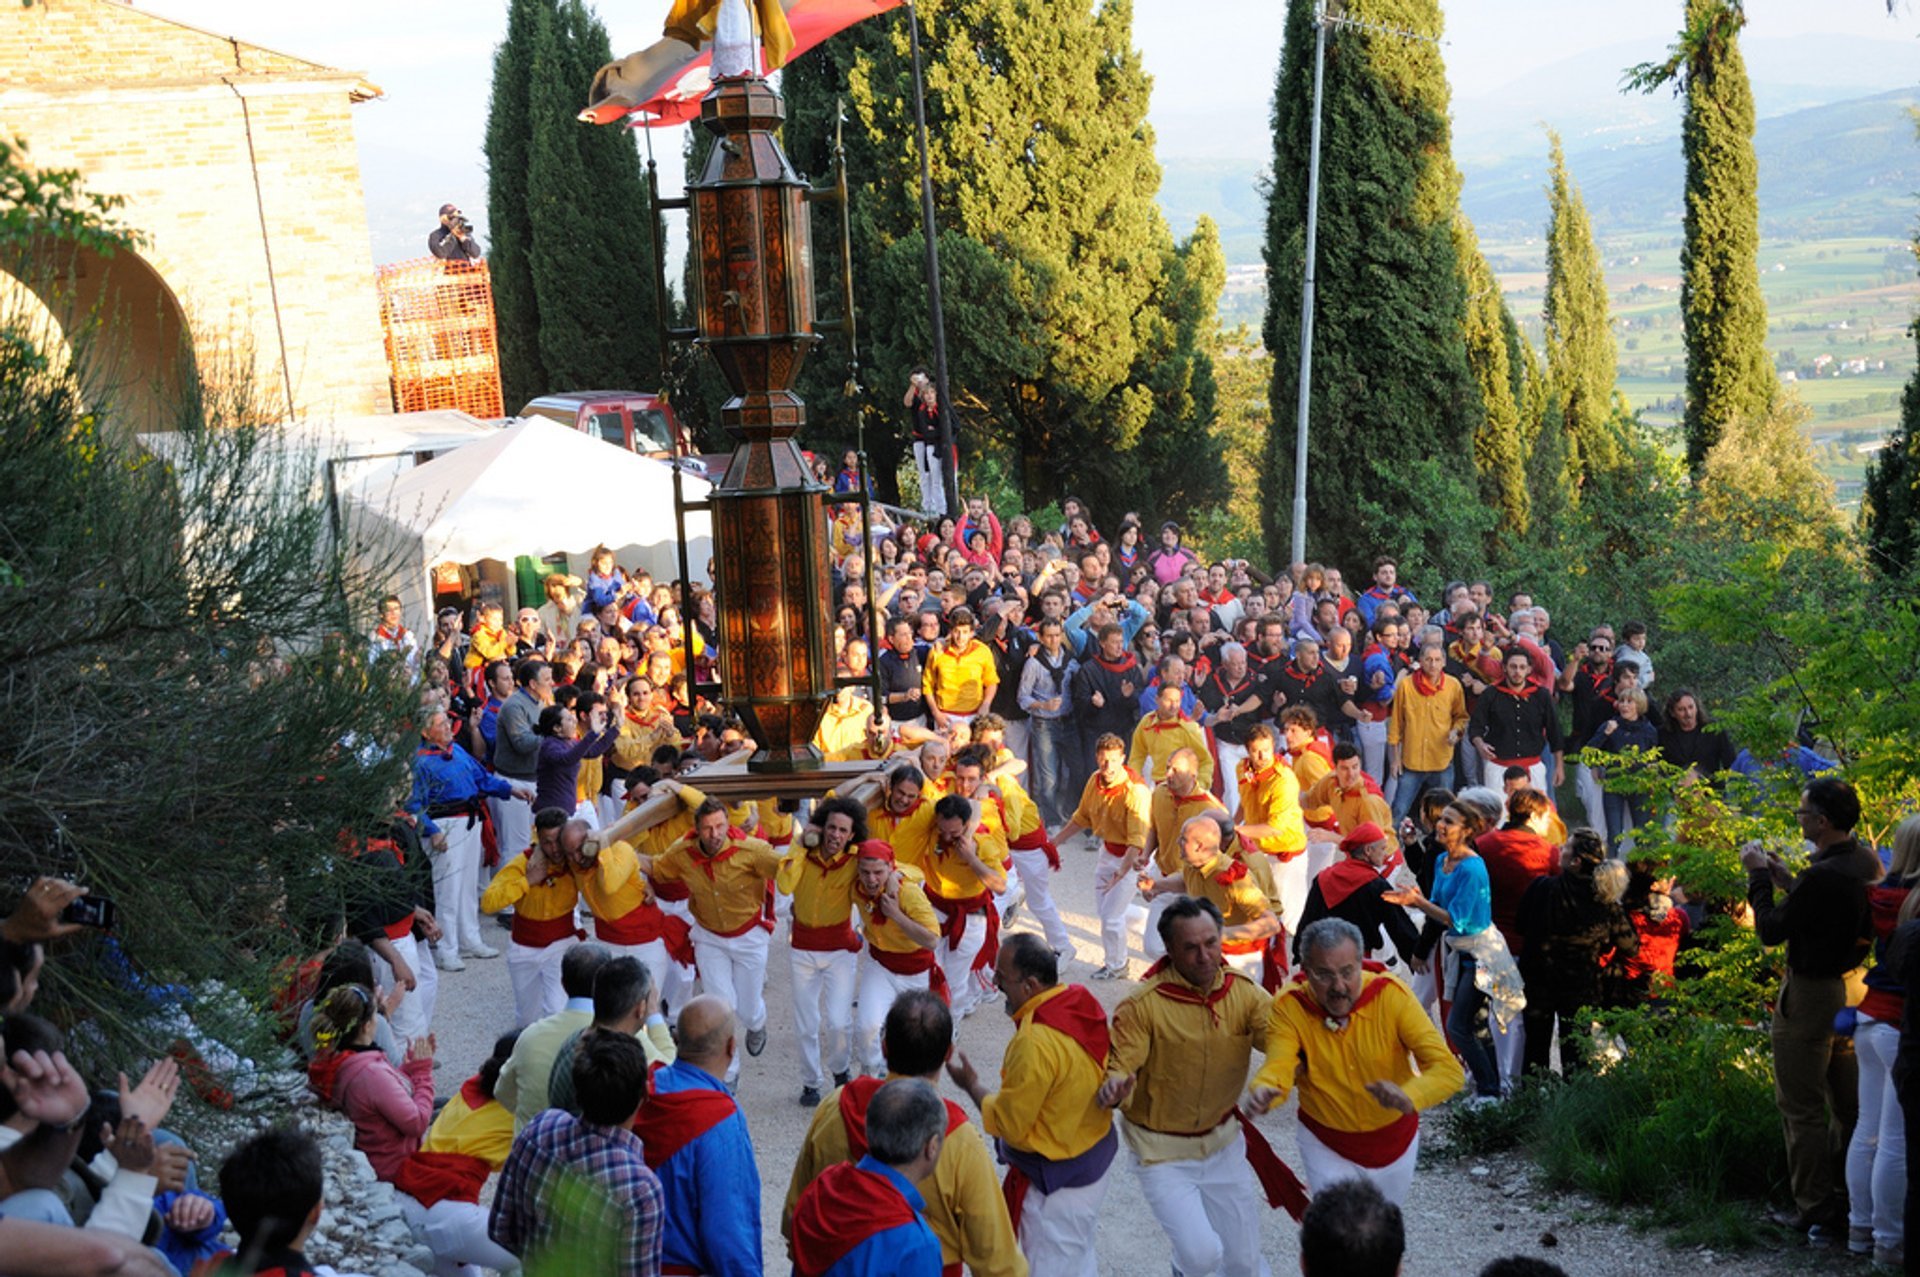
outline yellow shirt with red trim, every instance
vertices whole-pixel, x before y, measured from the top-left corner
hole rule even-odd
[[[1110,787],[1104,786],[1097,770],[1085,783],[1082,794],[1071,821],[1091,831],[1102,842],[1144,849],[1149,824],[1150,790],[1133,775],[1126,775],[1119,784]]]
[[[843,750],[859,746],[864,742],[867,723],[872,716],[873,706],[869,700],[851,696],[843,707],[837,699],[827,703],[811,742],[825,757]]]
[[[1298,781],[1292,769],[1276,760],[1263,772],[1255,774],[1249,760],[1238,764],[1237,774],[1244,824],[1271,826],[1277,833],[1257,840],[1258,849],[1270,855],[1286,858],[1304,852],[1306,845],[1305,824]]]
[[[577,801],[595,801],[604,787],[603,759],[599,757],[581,758],[577,775],[576,792]]]
[[[862,917],[864,934],[869,947],[892,953],[911,953],[927,949],[881,912],[877,901],[860,892],[856,886],[852,898]],[[908,918],[938,935],[943,924],[927,898],[918,869],[908,866],[900,866],[903,879],[899,894],[900,911]]]
[[[818,850],[796,844],[781,860],[775,883],[778,892],[792,897],[792,917],[796,925],[832,928],[847,923],[852,915],[852,897],[857,874],[857,858],[853,846],[846,848],[838,858],[831,861],[822,860]]]
[[[641,854],[658,855],[686,835],[693,827],[693,812],[706,801],[706,795],[696,788],[683,783],[679,790],[680,807],[666,818],[635,836],[634,846]],[[638,804],[633,799],[628,800],[629,809]]]
[[[733,835],[718,855],[709,858],[699,846],[697,835],[691,832],[652,860],[654,879],[681,882],[689,888],[689,907],[696,923],[708,931],[722,935],[738,932],[763,914],[767,900],[767,885],[778,872],[779,860],[771,846],[761,839]]]
[[[1188,819],[1214,811],[1225,813],[1225,806],[1205,788],[1199,788],[1184,798],[1178,797],[1163,783],[1153,790],[1150,805],[1150,822],[1156,838],[1154,861],[1157,870],[1163,876],[1179,873],[1181,865],[1181,831]]]
[[[1201,788],[1206,789],[1212,785],[1214,764],[1203,727],[1183,715],[1163,720],[1156,710],[1142,719],[1133,732],[1128,765],[1155,784],[1165,780],[1170,758],[1180,748],[1191,748],[1197,756],[1197,773]]]
[[[941,852],[935,821],[935,835],[925,843],[918,858],[913,861],[925,874],[929,891],[949,900],[970,899],[988,891],[988,887],[956,851]],[[975,855],[986,865],[1004,869],[1010,858],[1007,836],[999,805],[990,798],[975,800],[976,819],[972,831]]]
[[[497,1101],[487,1100],[475,1107],[469,1105],[468,1089],[462,1085],[449,1097],[421,1142],[421,1152],[455,1154],[477,1158],[496,1171],[503,1165],[511,1149],[515,1133],[515,1115]]]
[[[998,682],[998,671],[989,645],[975,638],[963,649],[954,652],[945,641],[928,653],[924,666],[923,694],[944,712],[966,714],[975,713],[984,706]]]
[[[994,779],[992,784],[999,794],[999,805],[1004,821],[1005,832],[1010,843],[1035,832],[1041,828],[1041,816],[1036,803],[1013,776],[1001,776]]]
[[[792,842],[796,829],[795,813],[782,810],[776,800],[772,799],[756,800],[757,826],[753,832],[777,849],[783,849]]]
[[[1136,1085],[1123,1107],[1123,1136],[1143,1163],[1204,1158],[1220,1151],[1240,1135],[1240,1127],[1227,1120],[1247,1082],[1252,1051],[1266,1051],[1271,998],[1255,983],[1222,965],[1206,991],[1189,986],[1169,964],[1122,1002],[1112,1015],[1108,1076],[1135,1075]],[[1221,994],[1211,1006],[1168,998],[1155,990],[1167,982],[1194,998]]]
[[[1384,800],[1367,789],[1364,782],[1352,789],[1343,789],[1336,775],[1329,773],[1301,798],[1302,804],[1314,820],[1324,820],[1331,816],[1342,836],[1368,821],[1378,824],[1387,834],[1389,842],[1397,846],[1391,809]]]
[[[1368,1082],[1387,1080],[1400,1086],[1419,1111],[1432,1107],[1460,1090],[1465,1080],[1462,1067],[1414,995],[1397,978],[1383,972],[1362,971],[1362,990],[1380,981],[1388,982],[1378,995],[1354,1011],[1344,1029],[1336,1033],[1326,1027],[1323,1013],[1310,1002],[1304,979],[1290,983],[1272,1000],[1267,1029],[1267,1058],[1251,1085],[1276,1087],[1282,1101],[1298,1079],[1301,1111],[1334,1130],[1362,1133],[1377,1130],[1401,1119],[1401,1114],[1378,1103],[1364,1088]]]
[[[1291,758],[1290,765],[1301,793],[1305,793],[1322,778],[1331,773],[1331,765],[1324,756],[1316,750],[1309,749]],[[1320,819],[1309,814],[1309,819]]]
[[[674,724],[672,715],[661,710],[638,717],[629,711],[623,715],[620,733],[611,752],[615,764],[626,771],[650,763],[655,749],[664,744],[683,749],[684,741]]]
[[[531,883],[528,876],[529,852],[523,851],[500,866],[481,897],[480,910],[490,914],[512,907],[518,916],[529,921],[543,922],[572,914],[579,897],[576,881],[571,871],[562,871],[540,884]]]
[[[1196,869],[1182,862],[1178,870],[1184,884],[1184,894],[1197,899],[1211,900],[1221,912],[1227,927],[1249,925],[1272,913],[1268,896],[1246,865],[1231,855],[1221,854],[1206,869]]]
[[[1401,765],[1410,771],[1443,771],[1452,765],[1456,744],[1447,737],[1456,730],[1464,737],[1469,722],[1462,686],[1453,676],[1442,673],[1439,687],[1429,692],[1419,670],[1404,675],[1397,685],[1388,718],[1388,744],[1401,746]]]
[[[935,801],[923,792],[921,798],[905,813],[897,816],[889,810],[884,801],[868,815],[869,836],[888,843],[894,850],[898,859],[910,864],[917,864],[925,848],[933,839]]]
[[[1030,1269],[1014,1235],[993,1158],[975,1125],[966,1122],[948,1134],[930,1177],[916,1184],[926,1202],[925,1221],[940,1241],[943,1265],[956,1269],[963,1265],[977,1277],[1026,1277]],[[790,1237],[792,1217],[802,1190],[829,1167],[852,1160],[838,1090],[834,1090],[815,1110],[791,1179],[782,1214],[781,1233]],[[888,1081],[900,1076],[889,1072]]]
[[[494,629],[483,626],[475,628],[471,635],[464,666],[470,669],[481,668],[496,660],[511,659],[516,639],[505,627]]]
[[[983,1130],[1017,1149],[1058,1161],[1080,1156],[1104,1138],[1112,1128],[1111,1112],[1098,1104],[1096,1094],[1105,1079],[1105,1070],[1069,1035],[1033,1021],[1035,1011],[1069,987],[1060,984],[1034,995],[1014,1014],[1016,1029],[1003,1058],[1000,1090],[985,1096],[980,1105]]]
[[[599,851],[594,869],[579,876],[580,894],[595,917],[607,921],[620,920],[651,901],[654,895],[648,879],[640,872],[635,848],[629,842],[617,841]]]

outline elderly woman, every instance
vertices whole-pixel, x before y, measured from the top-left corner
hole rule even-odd
[[[1572,1071],[1583,1062],[1578,1032],[1582,1012],[1603,1002],[1603,962],[1610,953],[1627,960],[1639,952],[1639,936],[1621,903],[1629,880],[1624,862],[1608,860],[1606,843],[1595,829],[1574,829],[1561,853],[1559,874],[1537,877],[1525,892],[1518,910],[1518,924],[1525,941],[1519,962],[1526,989],[1524,1067],[1526,1075],[1548,1072],[1556,1016],[1563,1073]]]
[[[1431,901],[1412,885],[1388,897],[1390,903],[1411,906],[1445,927],[1446,966],[1441,996],[1453,999],[1445,1017],[1445,1032],[1472,1077],[1476,1094],[1470,1102],[1484,1104],[1499,1100],[1503,1086],[1493,1047],[1491,1029],[1480,1013],[1486,1011],[1490,1020],[1509,1024],[1526,1004],[1516,967],[1492,918],[1492,898],[1486,867],[1472,843],[1491,823],[1483,807],[1458,798],[1441,812],[1433,832],[1444,854],[1435,871]]]

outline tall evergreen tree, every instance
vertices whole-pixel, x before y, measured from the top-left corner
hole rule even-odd
[[[634,142],[623,128],[587,126],[576,119],[593,73],[613,57],[605,30],[582,0],[512,0],[507,39],[496,54],[494,93],[487,138],[491,251],[506,400],[510,408],[541,392],[607,387],[655,388],[660,379],[654,301],[654,271],[642,220],[647,204]]]
[[[1737,38],[1745,19],[1739,0],[1686,0],[1686,26],[1666,61],[1633,69],[1628,83],[1648,91],[1672,81],[1685,95],[1682,142],[1687,169],[1681,262],[1683,331],[1687,357],[1684,425],[1688,466],[1698,477],[1712,448],[1737,419],[1768,414],[1779,387],[1765,349],[1766,309],[1758,280],[1757,163],[1752,144],[1755,116],[1751,90]]]
[[[1546,254],[1547,277],[1544,310],[1548,391],[1565,438],[1566,465],[1572,489],[1576,494],[1596,471],[1618,467],[1622,457],[1619,437],[1609,424],[1617,369],[1617,352],[1609,318],[1608,298],[1600,260],[1582,196],[1568,175],[1559,134],[1550,131],[1549,221]]]
[[[1157,481],[1129,459],[1162,410],[1184,396],[1157,379],[1164,340],[1200,330],[1183,306],[1200,304],[1206,291],[1168,283],[1178,250],[1154,200],[1160,178],[1146,113],[1150,84],[1131,41],[1131,0],[1106,0],[1095,8],[1030,0],[924,0],[919,5],[953,403],[963,456],[983,438],[1017,452],[1027,497],[1035,505],[1074,489],[1103,511],[1154,500]],[[853,212],[855,277],[862,331],[869,335],[866,407],[869,443],[904,430],[899,397],[909,369],[929,357],[906,13],[861,24],[796,60],[784,84],[789,103],[788,146],[802,171],[824,173],[837,96],[845,95],[849,160],[858,187]],[[1203,450],[1211,447],[1203,427],[1190,437]]]
[[[538,348],[539,316],[530,261],[531,235],[527,185],[530,120],[529,100],[534,43],[542,22],[551,20],[555,0],[509,0],[506,36],[494,55],[493,78],[484,148],[488,169],[488,262],[493,293],[503,396],[508,411],[515,411],[530,398],[552,388]]]
[[[1481,500],[1498,513],[1495,548],[1513,545],[1528,532],[1530,514],[1518,388],[1523,392],[1525,371],[1514,366],[1509,334],[1518,335],[1490,265],[1481,253],[1474,230],[1464,215],[1455,215],[1455,244],[1467,291],[1467,313],[1463,331],[1468,361],[1479,387],[1483,410],[1472,442]]]
[[[1309,454],[1309,553],[1354,566],[1385,550],[1415,561],[1476,562],[1481,549],[1457,514],[1479,505],[1473,449],[1486,409],[1463,340],[1469,301],[1453,236],[1459,178],[1449,158],[1448,91],[1439,49],[1430,43],[1349,30],[1329,35],[1326,57]],[[1273,113],[1274,151],[1266,249],[1270,301],[1262,335],[1276,362],[1266,484],[1270,494],[1291,493],[1299,329],[1315,28],[1313,0],[1291,0]],[[1438,36],[1442,21],[1436,0],[1355,0],[1346,11],[1356,20]],[[1268,552],[1281,561],[1289,554],[1290,504],[1282,497],[1266,503]]]
[[[1863,525],[1874,568],[1890,576],[1900,576],[1920,565],[1920,367],[1916,367],[1904,388],[1900,420],[1884,447],[1869,461],[1863,503]],[[1920,321],[1909,329],[1920,348]]]

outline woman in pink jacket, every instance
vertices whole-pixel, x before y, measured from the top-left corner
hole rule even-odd
[[[375,1044],[375,995],[362,985],[346,985],[332,991],[314,1014],[314,1037],[319,1049],[309,1073],[318,1098],[343,1112],[355,1124],[355,1146],[366,1155],[378,1179],[390,1182],[417,1148],[433,1120],[433,1035],[413,1040],[400,1066],[395,1067]]]

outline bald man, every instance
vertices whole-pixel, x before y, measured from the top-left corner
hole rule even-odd
[[[678,1017],[679,1057],[674,1063],[653,1071],[649,1095],[632,1126],[643,1142],[645,1160],[661,1181],[666,1206],[661,1257],[663,1270],[707,1274],[711,1277],[757,1277],[762,1273],[760,1181],[747,1125],[723,1079],[736,1055],[736,1019],[730,1006],[714,995],[691,998]]]

